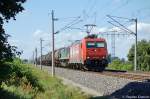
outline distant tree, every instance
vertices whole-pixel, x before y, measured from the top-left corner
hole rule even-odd
[[[145,40],[142,40],[138,42],[137,47],[137,61],[138,69],[145,71],[149,71],[150,69],[150,40],[149,42]],[[128,56],[128,60],[132,62],[133,64],[134,60],[134,44],[129,51]]]
[[[116,56],[115,57],[111,57],[111,61],[116,60],[120,60],[120,58]]]
[[[126,62],[125,58],[121,58],[122,63],[123,62]]]
[[[9,21],[12,17],[15,21],[16,20],[15,18],[16,14],[24,10],[24,7],[23,9],[22,4],[27,0],[0,0],[0,62],[7,61],[11,61],[14,55],[15,56],[16,54],[20,55],[21,53],[22,52],[18,52],[17,53],[16,48],[15,46],[11,46],[8,42],[7,40],[9,36],[9,35],[5,33],[5,31],[3,27],[4,23]]]
[[[28,63],[29,62],[28,59],[23,59],[23,61],[22,59],[23,63]]]

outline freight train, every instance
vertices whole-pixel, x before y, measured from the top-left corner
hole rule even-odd
[[[95,36],[91,35],[86,37],[81,40],[76,41],[70,45],[71,46],[61,48],[57,50],[55,50],[55,66],[59,66],[64,67],[76,69],[86,70],[90,70],[103,71],[108,64],[108,60],[107,59],[108,55],[107,46],[106,40],[103,38],[99,38]],[[51,52],[46,55],[42,56],[42,64],[45,65],[51,65]]]

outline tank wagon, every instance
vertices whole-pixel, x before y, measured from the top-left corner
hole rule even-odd
[[[53,53],[49,52],[48,54],[44,55],[42,55],[42,65],[46,65],[51,66],[51,54]],[[40,58],[38,58],[38,64],[40,64]]]

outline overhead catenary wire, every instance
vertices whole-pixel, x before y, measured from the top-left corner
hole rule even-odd
[[[71,19],[71,18],[77,18],[74,20],[66,25],[63,28],[60,29],[56,32],[56,35],[58,32],[61,32],[67,30],[67,29],[70,29],[71,30],[71,29],[75,29],[75,28],[72,28],[72,26],[76,25],[76,24],[79,24],[79,23],[86,21],[86,19],[88,19],[90,17],[86,15],[86,17],[85,18],[86,10],[85,13],[82,13],[83,15],[79,16],[79,17],[68,17],[68,20],[70,18]],[[94,1],[94,3],[89,7],[89,9],[87,8],[88,9],[88,13],[87,14],[89,14],[93,9],[95,7],[95,4],[96,4],[96,0]],[[95,18],[94,21],[96,21],[96,18],[94,17]],[[67,19],[67,18],[62,18],[62,19]],[[76,29],[76,30],[81,30],[81,29]],[[89,2],[89,1],[88,1]],[[94,13],[95,14],[95,13]],[[83,17],[82,17],[83,16]],[[60,18],[61,19],[61,18]]]
[[[71,19],[69,20],[75,19],[81,16],[76,16],[78,17],[65,17],[59,18],[58,22],[59,21],[68,20]]]
[[[135,33],[127,28],[122,24],[118,22],[118,21],[113,18],[111,17],[113,16],[107,15],[107,17],[108,17],[118,24],[120,25],[118,26],[124,27],[122,29],[127,31],[132,34],[136,34]],[[110,21],[109,23],[111,23]]]
[[[89,9],[87,13],[88,14],[90,14],[95,7],[95,6],[97,2],[97,0],[92,0],[94,1],[90,8]]]
[[[88,4],[92,4],[90,5],[85,7],[82,11],[81,17],[82,17],[83,22],[87,20],[88,19],[94,15],[92,15],[90,14],[94,11],[91,11],[96,7],[97,1],[98,0],[90,0],[86,3]],[[90,1],[94,1],[95,2],[90,2]]]
[[[114,26],[120,28],[118,29],[123,30],[127,32],[129,32],[127,30],[117,25],[112,23],[113,22],[107,21],[109,23]]]
[[[126,2],[123,2],[123,3],[110,11],[112,12],[108,14],[111,14],[115,11],[116,12],[129,4],[130,3],[128,2],[132,0],[124,0]],[[122,1],[123,1],[123,0],[122,0]]]
[[[71,27],[69,29],[73,30],[73,29],[77,30],[86,31],[86,29],[79,28]]]
[[[118,16],[108,15],[105,16],[113,17],[121,19],[130,20],[131,22],[131,18],[122,17]]]
[[[79,18],[76,19],[71,22],[63,27],[63,28],[60,29],[56,32],[60,32],[64,31],[69,28],[72,27],[72,26],[77,24],[83,21],[83,20],[80,19],[79,21],[80,16]]]
[[[78,17],[75,19],[71,22],[70,22],[62,28],[58,30],[59,32],[65,29],[67,28],[65,27],[67,27],[71,24],[79,19],[81,17]]]

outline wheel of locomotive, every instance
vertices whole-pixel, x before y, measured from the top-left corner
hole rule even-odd
[[[77,63],[75,63],[74,69],[77,70]]]
[[[80,70],[80,63],[77,63],[76,65],[76,69],[79,70]]]
[[[100,72],[104,71],[107,65],[108,64],[103,64],[99,67],[98,71]]]
[[[103,60],[99,69],[100,72],[104,71],[108,64],[107,60]]]
[[[96,68],[91,71],[99,72],[101,70],[98,68]]]
[[[77,70],[77,68],[78,64],[76,63],[75,62],[74,69]]]
[[[77,62],[76,66],[76,70],[80,69],[79,68],[79,64]]]
[[[72,69],[74,69],[75,64],[73,62],[70,67]]]
[[[78,64],[78,70],[82,70],[82,64]]]
[[[101,66],[98,70],[100,72],[104,71],[105,70],[105,66]]]

